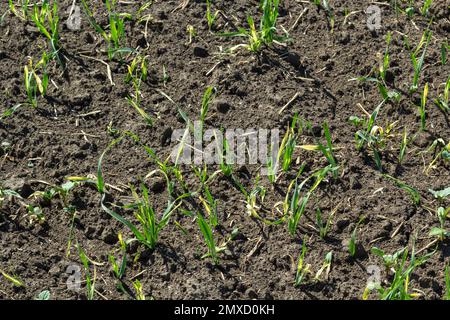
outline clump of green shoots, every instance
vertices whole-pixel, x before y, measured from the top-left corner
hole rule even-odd
[[[449,76],[445,84],[443,95],[439,95],[439,97],[434,100],[435,104],[444,112],[448,114],[449,112],[450,114],[449,96],[450,88],[450,76]]]
[[[377,74],[374,69],[371,73],[374,72],[376,73],[375,76],[371,76],[371,75],[354,78],[349,80],[367,81],[376,83],[378,87],[380,93],[384,101],[394,101],[395,103],[399,103],[401,96],[397,91],[393,90],[389,90],[386,81],[386,77],[390,64],[390,56],[389,51],[392,35],[389,31],[386,37],[386,47],[384,55],[382,60],[380,63]]]
[[[59,20],[57,2],[58,1],[54,1],[52,9],[48,0],[44,0],[42,4],[40,10],[37,4],[34,5],[33,13],[31,17],[34,22],[40,31],[50,42],[51,49],[52,53],[51,58],[56,58],[59,65],[63,67],[64,63],[61,57],[60,52],[61,48],[60,43],[58,28],[59,28]]]
[[[324,221],[323,217],[322,212],[319,207],[316,210],[316,225],[319,231],[319,235],[321,239],[325,239],[326,238],[331,227],[334,215],[336,212],[336,210],[333,210],[325,221]]]
[[[287,128],[286,133],[282,141],[277,158],[278,163],[282,157],[282,171],[287,172],[291,165],[293,155],[296,145],[296,137],[295,130],[298,117],[296,113],[289,127]]]
[[[305,238],[302,243],[302,248],[301,253],[298,260],[296,273],[294,285],[296,287],[300,286],[303,282],[307,275],[311,273],[309,264],[305,264],[304,261],[307,250],[306,242]]]
[[[372,247],[371,252],[375,255],[381,258],[382,258],[384,266],[385,266],[386,270],[390,270],[391,268],[395,273],[395,269],[392,269],[398,266],[399,262],[399,260],[403,255],[406,249],[407,248],[403,248],[399,250],[392,254],[389,254],[377,247]]]
[[[420,10],[421,14],[424,16],[428,16],[430,7],[431,7],[433,0],[425,0],[423,5]]]
[[[410,88],[410,94],[415,93],[418,89],[418,84],[419,80],[424,64],[424,62],[428,46],[431,40],[432,32],[428,30],[424,32],[424,33],[416,49],[411,53],[410,57],[413,64],[414,72],[413,82]],[[420,50],[422,50],[422,54],[418,57]]]
[[[388,143],[393,136],[393,132],[398,122],[388,123],[384,128],[375,124],[381,107],[384,103],[384,101],[377,106],[377,108],[370,114],[367,113],[368,119],[362,119],[358,117],[350,117],[350,121],[357,127],[363,127],[363,129],[358,130],[355,134],[355,139],[357,147],[357,150],[361,151],[365,149],[368,149],[372,151],[374,157],[374,161],[379,171],[382,172],[383,170],[381,159],[382,159],[382,151],[387,147]]]
[[[215,265],[219,263],[218,253],[217,251],[216,244],[213,233],[213,228],[211,224],[207,222],[203,216],[199,213],[197,215],[197,221],[201,232],[207,245],[209,253],[205,256],[204,257],[208,256],[212,258],[213,262]]]
[[[150,203],[148,189],[142,182],[141,186],[142,192],[142,196],[139,196],[136,190],[132,187],[132,193],[137,205],[136,217],[140,224],[143,232],[138,231],[133,225],[132,229],[130,223],[123,223],[128,225],[133,233],[140,242],[151,249],[155,248],[161,231],[168,223],[171,215],[180,205],[175,205],[175,201],[170,203],[163,213],[160,220],[158,221],[156,212]]]
[[[409,253],[407,249],[403,251],[402,255],[397,257],[397,262],[394,268],[394,275],[391,284],[386,288],[381,287],[380,283],[370,283],[365,290],[363,297],[366,300],[372,290],[377,290],[379,294],[380,299],[385,300],[410,300],[419,296],[421,294],[415,293],[411,293],[409,290],[410,278],[415,269],[426,262],[434,252],[425,255],[420,257],[416,257],[414,245],[410,257],[408,264],[408,257]]]
[[[331,135],[328,124],[326,121],[323,125],[324,130],[324,134],[328,145],[324,146],[319,140],[318,145],[318,146],[320,150],[326,158],[331,166],[337,168],[337,162],[334,156],[334,150],[333,148]],[[338,170],[333,170],[333,174],[335,180],[336,178],[337,180]]]
[[[108,45],[108,59],[113,60],[116,54],[128,53],[133,51],[129,48],[122,47],[125,37],[125,21],[133,19],[131,15],[126,13],[118,13],[116,9],[117,0],[105,0],[106,8],[108,12],[109,20],[109,33],[103,28],[99,25],[90,9],[88,4],[85,0],[81,0],[82,5],[91,25],[104,39]]]
[[[96,273],[96,267],[94,263],[94,270],[93,275],[91,274],[90,267],[89,265],[91,261],[89,260],[81,246],[77,245],[77,246],[79,257],[83,265],[85,273],[86,281],[86,295],[88,300],[93,300],[94,298],[95,293]]]
[[[333,253],[332,251],[331,251],[326,254],[322,267],[317,271],[317,272],[313,280],[319,281],[322,274],[325,270],[325,274],[324,279],[327,280],[330,272],[332,263]]]
[[[143,82],[147,81],[148,77],[148,63],[147,56],[143,57],[139,55],[134,58],[130,65],[128,65],[128,72],[125,79],[125,83],[130,83],[131,81],[134,90],[133,94],[127,96],[127,102],[142,116],[149,126],[153,126],[153,120],[151,116],[141,107],[141,86]]]
[[[28,64],[24,68],[24,80],[26,93],[28,98],[28,102],[35,108],[36,108],[38,104],[37,99],[39,93],[42,97],[46,95],[49,81],[49,77],[47,71],[47,66],[49,59],[48,55],[44,52],[42,57],[36,65],[34,65],[32,60],[30,57]]]
[[[21,0],[20,10],[19,8],[18,10],[14,4],[13,0],[9,0],[9,7],[11,12],[17,17],[24,21],[26,21],[29,15],[28,9],[29,1],[30,0]]]
[[[432,153],[434,156],[433,160],[432,160],[428,166],[424,171],[427,175],[431,169],[435,169],[437,167],[439,160],[441,160],[445,163],[447,163],[450,159],[450,142],[446,143],[442,138],[437,138],[439,139],[434,140],[432,144],[428,149],[421,152],[418,154],[423,154]]]
[[[201,196],[199,196],[199,198],[203,205],[209,217],[209,224],[215,229],[218,225],[218,202],[212,195],[207,185],[204,185],[204,191],[206,198],[206,199]]]
[[[202,99],[200,117],[200,127],[196,132],[198,136],[198,141],[202,141],[203,139],[204,129],[204,125],[211,101],[214,99],[214,95],[215,91],[214,87],[208,87],[205,91]]]
[[[305,211],[309,200],[312,195],[316,189],[325,178],[329,172],[337,169],[330,165],[326,167],[317,171],[304,180],[299,185],[297,182],[298,177],[292,181],[289,187],[284,204],[283,205],[285,215],[289,217],[288,220],[288,229],[291,236],[295,235],[300,219]],[[312,178],[315,178],[315,182],[309,189],[303,197],[299,196],[305,184]],[[291,190],[295,183],[294,189],[291,196]]]
[[[206,16],[209,30],[211,31],[213,28],[216,20],[220,12],[219,10],[218,10],[213,13],[212,12],[211,5],[212,1],[210,0],[206,0]]]
[[[114,253],[112,253],[108,255],[108,259],[111,264],[114,276],[120,281],[123,277],[125,273],[127,263],[126,250],[127,245],[126,245],[125,241],[124,241],[121,233],[119,233],[118,236],[120,248],[120,252],[122,256],[121,260],[120,258],[120,263],[117,262],[117,258],[115,257]]]
[[[234,37],[243,37],[248,38],[248,44],[240,44],[230,49],[231,52],[241,47],[243,47],[255,53],[260,51],[262,45],[270,45],[275,41],[285,41],[286,38],[277,35],[277,29],[276,25],[279,11],[279,0],[261,0],[260,6],[262,10],[262,15],[259,29],[257,29],[253,17],[248,16],[247,21],[250,29],[241,28],[236,32],[225,33],[221,36]]]
[[[146,299],[146,297],[144,293],[142,284],[141,283],[137,278],[136,280],[132,282],[133,286],[135,289],[135,296],[136,300],[143,301],[147,300]]]

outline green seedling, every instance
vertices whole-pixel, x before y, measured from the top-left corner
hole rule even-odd
[[[318,141],[318,146],[323,155],[325,156],[331,166],[336,168],[337,166],[337,162],[334,156],[334,150],[333,148],[331,135],[328,124],[326,121],[323,125],[324,133],[327,143],[326,147]],[[334,169],[333,173],[334,179],[337,179],[338,175],[338,171]]]
[[[219,167],[224,176],[231,178],[233,174],[233,169],[231,165],[226,162],[228,161],[226,161],[231,154],[230,147],[228,142],[226,138],[224,136],[223,141],[223,149],[218,148],[219,166]],[[218,139],[215,131],[214,130],[215,141],[218,141]]]
[[[355,139],[357,144],[357,150],[362,150],[366,147],[372,151],[374,157],[374,161],[379,171],[382,172],[383,170],[381,159],[382,152],[386,147],[389,141],[393,137],[393,132],[398,122],[398,121],[388,124],[384,128],[375,124],[375,121],[378,115],[380,109],[381,103],[374,111],[370,116],[369,120],[361,123],[367,128],[364,130],[358,130],[355,135]]]
[[[132,60],[131,64],[127,66],[128,72],[125,79],[125,83],[129,84],[130,83],[137,84],[135,83],[143,82],[147,81],[148,75],[148,56],[144,56],[138,55]]]
[[[288,225],[288,229],[291,236],[295,235],[300,219],[305,211],[309,200],[312,195],[316,189],[325,178],[329,172],[331,172],[336,169],[330,165],[326,167],[317,171],[304,180],[301,184],[297,184],[297,179],[294,180],[295,186],[294,190],[291,197],[289,202],[289,191],[286,197],[285,204],[285,210],[287,209],[287,212],[285,211],[285,215],[289,216]],[[305,184],[312,178],[315,178],[315,182],[306,193],[303,197],[300,197],[300,193]]]
[[[375,289],[378,291],[380,299],[385,300],[410,300],[419,296],[419,293],[410,293],[409,288],[411,274],[413,273],[415,269],[425,263],[434,253],[434,252],[425,255],[421,257],[416,257],[414,245],[413,247],[409,263],[407,263],[409,251],[405,249],[402,255],[398,257],[398,263],[394,270],[394,275],[391,284],[386,288],[381,287],[381,284],[369,284],[364,293],[363,299],[367,299],[370,291]]]
[[[427,30],[423,35],[421,40],[419,44],[415,50],[411,53],[410,57],[413,64],[414,72],[413,82],[410,88],[410,94],[415,93],[418,89],[418,84],[419,80],[424,64],[424,62],[428,46],[431,40],[432,31]],[[422,53],[418,59],[418,54],[422,48]]]
[[[431,7],[433,0],[425,0],[424,4],[423,5],[420,10],[421,14],[424,16],[428,16],[430,7]]]
[[[334,10],[331,7],[328,0],[322,0],[322,6],[325,11],[326,11],[329,22],[330,30],[332,34],[334,32],[335,20]]]
[[[325,222],[323,219],[322,213],[319,207],[316,210],[316,225],[319,230],[319,234],[320,238],[324,239],[326,238],[331,227],[334,215],[336,212],[336,210],[332,211]]]
[[[386,47],[384,56],[382,64],[380,64],[380,71],[379,69],[380,78],[384,81],[386,81],[386,73],[389,67],[390,63],[389,49],[392,35],[389,31],[386,37]]]
[[[218,225],[218,207],[217,209],[218,201],[214,199],[207,185],[204,185],[204,191],[206,198],[205,200],[203,197],[199,196],[199,198],[203,205],[209,217],[209,224],[213,227],[211,228],[216,228]]]
[[[390,47],[392,34],[389,31],[386,37],[386,47],[384,55],[379,67],[378,73],[374,76],[370,76],[374,71],[375,73],[375,69],[371,71],[371,72],[368,76],[364,76],[351,79],[349,80],[352,81],[356,80],[366,82],[372,82],[376,83],[380,93],[384,101],[394,101],[397,105],[400,101],[401,97],[400,93],[394,90],[389,90],[386,81],[386,75],[390,65],[390,60],[389,49]]]
[[[188,34],[188,39],[189,39],[187,44],[191,44],[193,41],[193,39],[197,37],[197,33],[194,27],[195,26],[189,25],[186,28],[186,30]]]
[[[171,79],[170,75],[168,74],[167,69],[165,65],[163,65],[162,68],[163,77],[162,80],[164,87],[166,87],[166,85]]]
[[[49,205],[55,197],[59,197],[62,203],[62,208],[69,208],[70,206],[68,200],[69,195],[71,190],[77,185],[77,182],[69,181],[59,186],[52,186],[49,190],[45,191],[37,191],[33,193],[30,197],[41,198],[43,202]]]
[[[450,195],[450,187],[447,188],[442,190],[436,191],[429,189],[429,192],[433,194],[433,196],[441,202]]]
[[[438,241],[443,241],[445,238],[450,237],[450,232],[445,229],[445,223],[450,213],[450,207],[446,209],[443,207],[439,207],[436,212],[437,212],[437,215],[440,225],[439,227],[433,227],[430,232],[428,236],[436,237]]]
[[[7,189],[4,189],[0,187],[0,210],[2,207],[6,197],[10,197],[20,199],[18,200],[23,200],[23,199],[16,191]]]
[[[250,216],[259,219],[261,218],[258,212],[261,208],[258,204],[260,202],[264,202],[267,190],[262,186],[259,185],[259,176],[258,176],[252,191],[247,195],[246,200],[246,208],[248,216]]]
[[[204,257],[209,256],[212,258],[214,264],[216,265],[220,262],[219,261],[217,250],[213,234],[213,230],[212,226],[208,223],[200,213],[198,213],[197,216],[197,222],[200,228],[200,230],[203,236],[205,241],[208,248],[208,249],[209,254]]]
[[[45,221],[45,216],[41,207],[39,206],[34,206],[30,204],[26,206],[27,212],[26,218],[27,217],[28,217],[30,222],[30,224],[32,224],[36,221],[38,223],[44,223]]]
[[[431,146],[426,150],[419,153],[420,154],[432,153],[434,154],[434,158],[433,159],[428,166],[424,171],[428,176],[430,170],[436,168],[437,164],[437,163],[440,159],[445,163],[449,161],[450,161],[450,142],[446,145],[445,141],[441,138],[434,140]]]
[[[26,93],[28,98],[28,102],[35,108],[36,108],[38,104],[37,99],[38,93],[42,96],[46,96],[49,81],[49,77],[47,71],[47,66],[49,58],[44,51],[42,58],[34,67],[32,59],[29,59],[28,65],[24,66],[24,80]]]
[[[51,296],[50,291],[46,290],[45,290],[41,292],[40,292],[36,298],[34,299],[37,300],[46,301],[51,299]]]
[[[370,116],[369,120],[365,124],[367,129],[363,130],[358,130],[355,135],[355,139],[357,143],[357,150],[362,150],[365,145],[373,151],[375,162],[379,170],[382,171],[380,148],[384,146],[382,137],[384,132],[382,128],[378,126],[375,126],[375,122],[378,116],[380,109],[384,102],[380,103]]]
[[[419,112],[421,120],[421,128],[422,130],[426,130],[426,106],[428,94],[428,83],[426,83],[423,92],[421,96],[421,103],[419,107]]]
[[[295,131],[296,125],[298,118],[297,113],[293,119],[290,126],[287,127],[286,133],[282,141],[277,158],[277,163],[282,159],[282,171],[287,172],[291,165],[293,155],[296,145],[296,138]]]
[[[267,45],[269,46],[275,41],[283,42],[287,38],[278,36],[276,24],[278,16],[279,4],[279,0],[261,0],[261,8],[263,12],[259,29],[257,29],[253,17],[248,16],[247,21],[250,29],[239,28],[237,32],[225,33],[221,36],[232,37],[243,37],[248,39],[248,43],[244,44],[240,44],[230,49],[231,53],[232,52],[241,47],[246,48],[252,52],[256,53],[260,51],[262,45]]]
[[[205,92],[202,99],[200,117],[200,127],[198,131],[197,130],[199,137],[196,138],[200,139],[197,141],[202,141],[203,139],[204,129],[204,125],[205,121],[209,108],[210,104],[212,101],[214,97],[215,89],[212,87],[208,87]]]
[[[86,295],[88,300],[93,300],[94,298],[95,293],[96,273],[96,268],[94,263],[94,269],[93,276],[91,273],[89,263],[90,265],[90,261],[89,259],[86,255],[83,249],[77,244],[77,246],[79,257],[83,265],[85,273],[86,281]]]
[[[24,283],[17,277],[19,276],[14,275],[10,275],[5,272],[4,271],[0,269],[0,274],[2,274],[4,278],[11,282],[15,287],[25,287]]]
[[[132,83],[134,89],[134,93],[127,96],[127,102],[142,116],[149,126],[153,126],[153,120],[151,116],[141,107],[141,95],[142,97],[141,88],[142,82],[146,81],[148,77],[148,65],[147,56],[145,57],[137,56],[131,63],[128,67],[128,73],[125,79],[125,83]]]
[[[136,295],[135,293],[136,300],[143,301],[147,300],[146,299],[146,297],[143,291],[143,287],[141,283],[137,278],[136,280],[132,282],[134,289],[135,287]]]
[[[332,262],[332,258],[333,252],[331,251],[326,254],[323,265],[322,266],[317,272],[314,278],[315,280],[320,281],[320,277],[325,270],[325,274],[324,279],[327,280],[328,280],[329,275],[331,268]]]
[[[365,217],[366,216],[361,216],[356,225],[351,235],[351,237],[348,243],[348,250],[351,256],[351,257],[355,257],[357,245],[357,235],[358,229],[361,223],[364,221]]]
[[[10,10],[15,16],[24,21],[26,21],[29,15],[28,9],[29,1],[30,0],[21,0],[20,11],[15,7],[13,0],[9,0],[9,6]]]
[[[401,258],[406,248],[401,249],[397,251],[393,254],[388,254],[384,251],[383,250],[376,247],[372,247],[371,251],[374,255],[379,256],[383,261],[384,267],[385,265],[386,270],[389,270],[396,267],[397,266],[399,262],[399,258]]]
[[[297,265],[297,269],[295,279],[294,286],[297,287],[301,285],[306,277],[311,271],[310,270],[310,265],[308,264],[304,265],[304,260],[306,252],[307,252],[306,239],[304,239],[302,243],[302,248],[301,253],[299,257]]]
[[[126,246],[127,248],[125,241],[123,241],[123,238],[121,233],[119,233],[118,236],[120,247],[120,252],[122,256],[122,258],[120,264],[118,263],[116,258],[114,254],[112,253],[108,255],[108,260],[110,261],[114,275],[118,280],[122,279],[125,273],[127,263],[126,252]]]
[[[445,113],[450,113],[449,97],[450,87],[450,76],[449,76],[446,82],[444,90],[443,95],[439,95],[439,97],[434,100],[435,104]]]
[[[408,133],[406,127],[404,128],[404,132],[402,136],[402,139],[400,147],[399,158],[399,163],[400,165],[403,161],[405,156],[408,143]]]
[[[97,22],[86,0],[81,0],[82,5],[85,13],[91,25],[95,30],[98,33],[104,38],[108,45],[108,57],[111,61],[117,54],[121,56],[122,54],[131,52],[134,50],[121,46],[124,42],[125,36],[125,22],[132,19],[132,15],[125,13],[117,13],[116,8],[117,0],[105,0],[106,8],[108,12],[109,22],[109,33],[106,32]]]
[[[136,227],[131,228],[129,222],[121,221],[124,218],[116,219],[128,226],[136,237],[136,239],[151,249],[155,249],[161,230],[168,225],[171,214],[182,204],[175,205],[175,202],[170,202],[162,215],[159,221],[158,221],[156,213],[150,202],[147,188],[142,182],[141,186],[142,192],[142,196],[138,195],[136,190],[132,187],[132,193],[137,205],[136,217],[141,226],[142,232],[138,231]]]
[[[441,61],[442,65],[446,65],[447,63],[448,57],[448,50],[450,47],[448,44],[448,42],[445,42],[441,44]]]
[[[357,233],[359,225],[358,223],[352,232],[350,240],[348,244],[348,252],[350,253],[351,257],[355,257],[356,251],[357,237]]]
[[[211,4],[211,0],[206,0],[206,16],[209,30],[211,31],[214,26],[216,20],[220,12],[219,10],[218,10],[213,13],[212,14]]]
[[[64,64],[60,54],[61,49],[58,29],[59,27],[59,19],[58,12],[57,1],[52,2],[54,3],[52,9],[48,0],[44,0],[42,4],[40,10],[37,4],[34,5],[33,13],[31,17],[34,22],[40,31],[50,42],[51,49],[52,53],[51,58],[56,58],[60,66],[64,68]]]
[[[445,239],[450,237],[450,231],[447,231],[446,229],[435,227],[434,227],[430,230],[429,235],[431,237],[437,237],[435,238],[439,241],[444,241]]]
[[[384,177],[390,180],[395,183],[398,187],[406,191],[410,194],[412,200],[415,205],[420,205],[421,201],[421,198],[419,192],[414,188],[408,185],[404,182],[387,174],[383,174],[383,178]]]

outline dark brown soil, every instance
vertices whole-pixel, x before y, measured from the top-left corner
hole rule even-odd
[[[166,299],[361,299],[369,277],[368,266],[375,265],[384,270],[381,259],[369,251],[374,245],[390,253],[415,242],[419,250],[434,239],[427,236],[431,228],[440,226],[435,210],[440,206],[428,189],[440,190],[450,186],[449,164],[441,160],[425,175],[424,170],[433,159],[434,153],[422,153],[439,137],[449,144],[450,128],[448,117],[433,104],[450,74],[450,65],[440,64],[441,44],[449,37],[449,1],[435,0],[430,10],[433,22],[417,13],[410,19],[403,14],[397,15],[389,4],[382,5],[382,28],[375,33],[367,29],[365,11],[372,1],[330,1],[336,15],[335,29],[331,34],[325,12],[305,1],[283,0],[278,25],[288,30],[305,8],[310,8],[289,33],[292,42],[285,48],[278,45],[263,49],[259,55],[242,50],[233,55],[220,54],[220,47],[227,49],[244,40],[217,36],[244,24],[249,13],[257,17],[258,1],[217,1],[214,7],[222,10],[216,25],[216,34],[208,32],[205,1],[190,0],[185,8],[176,9],[181,1],[155,1],[147,11],[153,18],[145,35],[145,24],[127,22],[127,47],[136,48],[149,57],[151,77],[143,87],[143,107],[155,120],[151,128],[125,100],[132,87],[123,82],[129,61],[109,61],[105,51],[106,45],[83,16],[81,31],[74,31],[61,24],[61,41],[67,61],[65,73],[52,61],[48,97],[39,99],[37,110],[27,105],[22,73],[29,56],[37,59],[49,43],[33,26],[7,12],[1,27],[0,50],[0,114],[19,103],[24,104],[12,115],[0,121],[0,186],[14,188],[24,197],[50,188],[47,184],[62,185],[69,176],[97,175],[98,158],[115,136],[108,128],[133,132],[162,159],[167,159],[175,144],[168,139],[172,130],[185,128],[176,106],[180,107],[192,119],[198,119],[202,97],[207,86],[217,87],[218,96],[211,106],[206,123],[209,128],[281,128],[283,132],[296,112],[314,126],[302,135],[300,144],[315,144],[317,135],[324,142],[320,127],[325,121],[329,122],[341,175],[335,180],[330,177],[322,182],[310,201],[296,236],[290,237],[286,224],[269,226],[247,215],[243,196],[228,179],[219,174],[211,185],[211,192],[219,201],[219,226],[213,235],[219,244],[227,240],[234,229],[239,228],[239,235],[220,256],[220,264],[214,267],[209,259],[200,258],[207,250],[196,221],[178,210],[161,234],[157,248],[152,252],[135,243],[128,247],[128,265],[123,282],[134,296],[132,280],[139,279],[147,298]],[[49,290],[53,299],[86,299],[84,284],[79,292],[67,288],[68,266],[82,266],[75,245],[77,241],[91,260],[98,262],[95,299],[127,299],[131,297],[116,289],[117,282],[111,272],[107,254],[114,252],[119,256],[117,235],[120,231],[127,240],[133,237],[130,231],[102,210],[96,186],[81,183],[69,194],[69,202],[76,210],[70,255],[66,255],[71,229],[71,216],[56,198],[51,204],[41,204],[46,222],[28,222],[26,208],[7,198],[0,209],[0,269],[10,275],[16,275],[26,286],[18,288],[4,277],[0,278],[0,299],[34,299],[42,290]],[[397,127],[383,154],[383,170],[418,190],[422,198],[421,206],[415,206],[408,194],[379,173],[370,153],[359,152],[354,141],[355,127],[348,120],[350,116],[365,117],[358,103],[370,112],[381,102],[376,85],[347,80],[368,73],[377,66],[385,49],[385,35],[392,32],[390,81],[403,96],[399,104],[388,103],[382,107],[377,124],[383,126],[398,120]],[[128,184],[138,186],[139,180],[157,168],[141,147],[130,139],[124,139],[106,154],[103,166],[106,182],[122,190],[111,189],[109,202],[119,206],[133,202]],[[411,279],[410,290],[419,290],[423,299],[442,299],[445,293],[444,268],[449,263],[450,249],[448,239],[419,254],[437,250],[426,263],[415,270]],[[408,96],[407,92],[413,77],[412,65],[402,35],[408,35],[411,47],[416,46],[428,26],[433,33],[420,82],[419,92],[427,81],[430,87],[426,132],[419,132],[420,122],[416,105],[421,95]],[[264,206],[270,211],[285,195],[302,162],[306,163],[306,175],[328,164],[319,153],[298,149],[294,155],[301,160],[272,187],[265,176],[261,182],[268,190]],[[311,265],[312,277],[299,287],[293,286],[303,238],[307,240],[306,263]],[[335,218],[327,239],[322,240],[314,228],[316,208],[320,208],[326,218],[337,207]],[[157,178],[150,178],[151,199],[159,213],[168,201],[164,184]],[[259,172],[257,166],[235,167],[237,176],[245,187],[251,187]],[[312,281],[329,251],[334,251],[329,280]],[[397,161],[402,133],[406,127],[412,138],[402,165]],[[346,244],[361,216],[366,216],[357,231],[357,255],[350,257]],[[183,171],[184,180],[193,190],[201,183],[188,166]],[[66,21],[71,1],[58,1],[61,20]],[[115,86],[110,86],[105,65],[86,56],[109,62]],[[100,3],[95,10],[96,19],[106,24],[106,12]],[[122,4],[119,11],[134,13],[140,6]],[[191,24],[198,34],[190,44],[186,29]],[[298,97],[283,113],[278,112],[297,92]],[[1,1],[0,15],[8,9],[7,1]],[[171,79],[164,84],[163,65]],[[132,210],[119,210],[132,220]],[[158,89],[174,99],[175,105],[163,96]],[[388,282],[393,278],[382,272],[382,279]],[[344,11],[355,12],[345,20]],[[216,101],[226,101],[226,107]]]

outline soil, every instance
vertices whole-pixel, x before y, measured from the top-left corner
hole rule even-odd
[[[79,245],[96,265],[96,299],[128,299],[136,294],[131,281],[138,279],[147,298],[162,299],[361,299],[373,265],[380,267],[384,287],[393,277],[384,270],[381,259],[370,252],[373,245],[391,253],[414,243],[419,250],[434,240],[427,235],[431,228],[440,226],[435,211],[440,205],[428,189],[439,190],[449,187],[449,164],[440,159],[431,171],[423,172],[436,154],[424,153],[438,137],[448,143],[450,138],[449,118],[431,102],[441,92],[450,72],[450,64],[440,64],[441,44],[448,39],[450,10],[448,1],[434,0],[429,14],[434,17],[432,24],[417,11],[411,19],[403,14],[397,15],[388,2],[379,5],[382,10],[381,29],[374,32],[368,30],[366,10],[372,1],[329,1],[336,15],[335,27],[332,33],[325,12],[304,1],[282,1],[278,25],[289,31],[290,41],[287,46],[275,44],[257,55],[242,49],[231,55],[220,52],[245,40],[217,35],[245,24],[248,14],[258,16],[258,1],[217,1],[213,8],[221,10],[213,33],[207,29],[205,1],[191,0],[183,9],[178,1],[157,1],[146,10],[152,17],[146,28],[145,23],[126,22],[126,46],[139,49],[150,60],[149,79],[142,87],[142,108],[155,119],[151,128],[127,102],[126,97],[133,89],[123,81],[127,71],[126,61],[109,61],[105,51],[106,45],[82,14],[81,30],[71,30],[62,22],[60,33],[66,64],[65,73],[52,60],[48,96],[38,98],[38,108],[28,107],[23,82],[23,68],[31,56],[37,61],[48,43],[33,25],[7,13],[1,26],[0,49],[0,114],[18,104],[23,104],[12,115],[0,121],[0,184],[21,194],[29,204],[41,205],[45,222],[29,221],[26,210],[17,200],[7,197],[0,209],[0,270],[23,281],[25,287],[17,287],[5,278],[0,278],[0,299],[33,299],[44,290],[50,291],[51,299],[86,299],[85,281],[80,291],[68,290],[72,267],[83,269],[74,243]],[[240,232],[220,256],[220,264],[216,266],[201,257],[207,250],[196,221],[178,209],[161,233],[156,250],[147,250],[135,241],[127,249],[128,264],[123,282],[130,295],[117,290],[108,255],[113,252],[120,257],[117,234],[122,232],[124,239],[132,239],[131,231],[102,210],[96,186],[81,182],[70,192],[68,201],[76,210],[72,233],[72,216],[57,198],[48,204],[30,197],[34,192],[49,190],[49,185],[62,185],[69,176],[97,176],[97,165],[101,154],[120,132],[132,131],[162,159],[167,159],[176,144],[170,141],[171,131],[186,128],[177,106],[192,119],[198,119],[203,93],[209,85],[218,89],[206,121],[206,128],[280,128],[283,133],[295,114],[311,123],[312,129],[306,129],[298,144],[315,144],[317,140],[325,141],[321,127],[325,121],[329,124],[339,168],[339,178],[327,177],[312,196],[295,237],[290,236],[286,224],[268,225],[247,215],[243,196],[229,179],[219,174],[210,185],[211,192],[218,200],[219,226],[213,233],[219,245],[228,239],[236,227]],[[376,122],[381,126],[398,120],[394,133],[382,155],[383,171],[417,189],[421,196],[421,205],[415,205],[408,193],[380,174],[370,152],[358,152],[354,139],[356,128],[347,120],[352,116],[365,117],[359,103],[371,114],[381,99],[376,85],[348,80],[366,74],[378,65],[386,46],[385,36],[392,31],[390,82],[402,95],[400,103],[385,103]],[[128,185],[139,186],[139,181],[158,167],[139,144],[126,137],[105,155],[103,170],[109,192],[108,203],[132,221],[133,211],[118,208],[133,201]],[[445,293],[445,266],[449,264],[450,246],[448,239],[420,253],[435,251],[428,261],[413,272],[410,287],[426,299],[442,299]],[[420,90],[427,81],[430,89],[427,111],[427,130],[421,133],[417,105],[421,94],[409,97],[407,92],[413,77],[412,65],[402,37],[406,34],[412,47],[418,44],[427,27],[433,32],[420,81]],[[320,153],[297,149],[293,166],[272,186],[265,176],[260,181],[268,189],[264,205],[270,215],[277,203],[284,200],[290,182],[305,162],[304,177],[328,164]],[[151,200],[158,213],[165,209],[168,197],[164,181],[156,174],[147,179]],[[303,240],[307,242],[306,262],[313,274],[297,288],[293,285]],[[317,207],[327,217],[335,210],[334,222],[327,237],[322,240],[314,228]],[[259,166],[235,166],[236,177],[249,189],[259,174]],[[334,254],[328,279],[312,280],[330,250]],[[412,136],[403,164],[397,160],[404,127]],[[192,190],[201,185],[190,166],[183,166],[183,178]],[[95,6],[95,16],[101,24],[107,25],[107,14],[101,2]],[[349,255],[347,244],[357,226],[357,249],[354,258]],[[72,1],[58,1],[61,21],[66,21]],[[136,13],[139,5],[119,4],[120,11]],[[115,85],[111,85],[105,65],[94,58],[108,62]],[[188,25],[193,26],[197,34],[189,44]],[[280,114],[280,109],[297,94],[297,98]],[[7,1],[0,3],[0,14],[8,9]],[[295,24],[304,7],[308,9]],[[164,67],[170,77],[165,82]],[[355,12],[345,18],[344,11]],[[218,168],[210,166],[210,174]]]

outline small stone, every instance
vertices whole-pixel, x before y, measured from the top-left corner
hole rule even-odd
[[[384,223],[383,221],[382,228],[387,231],[391,231],[392,229],[392,223],[389,221],[385,221]]]
[[[60,275],[61,273],[61,268],[57,265],[53,265],[55,266],[51,267],[49,271],[48,270],[49,275],[54,276]]]
[[[113,230],[111,229],[105,229],[103,233],[102,234],[102,240],[106,243],[111,245],[115,244],[118,240],[117,236]]]
[[[226,113],[232,108],[230,104],[225,100],[221,99],[218,99],[214,101],[214,106],[217,111],[224,114]]]
[[[254,289],[250,288],[246,290],[245,294],[248,298],[253,299],[257,299],[258,297],[258,295]]]
[[[90,226],[88,226],[85,231],[85,234],[88,239],[92,239],[94,234],[96,230],[94,227]]]
[[[157,178],[154,178],[150,187],[150,190],[154,192],[155,193],[161,193],[164,191],[165,187],[165,183],[164,179],[160,177],[155,177]]]
[[[322,127],[317,125],[312,127],[312,132],[315,137],[321,137],[322,133]]]
[[[350,222],[349,219],[340,219],[342,220],[338,220],[336,223],[337,228],[341,231],[342,231],[348,226]]]
[[[194,47],[193,51],[194,55],[198,57],[205,58],[209,56],[207,49],[200,47],[196,46],[198,47]]]

